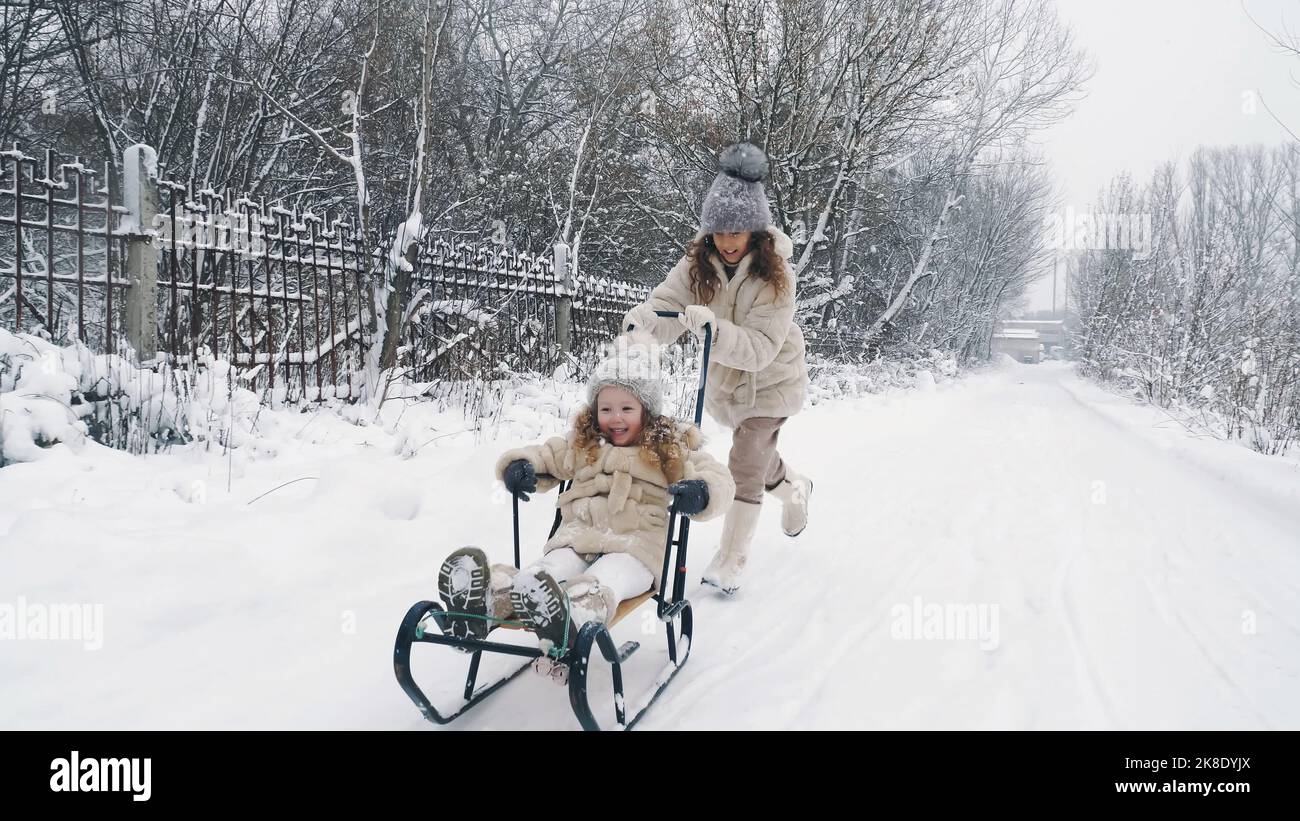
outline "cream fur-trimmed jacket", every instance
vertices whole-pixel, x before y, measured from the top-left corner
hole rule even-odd
[[[747,275],[754,256],[752,252],[742,258],[729,282],[721,260],[712,261],[723,285],[707,305],[717,318],[706,391],[706,409],[721,424],[732,429],[750,417],[788,417],[800,411],[807,396],[808,379],[803,333],[794,321],[795,301],[793,281],[780,296],[767,281]],[[698,302],[690,289],[689,257],[683,256],[645,303],[650,309],[679,311]],[[652,331],[659,343],[672,344],[685,330],[676,319],[659,318]],[[789,237],[777,228],[770,228],[778,254],[788,261],[794,248]]]
[[[537,492],[546,492],[565,480],[572,480],[571,486],[557,500],[562,519],[560,527],[544,547],[544,553],[567,546],[591,559],[596,554],[623,552],[631,554],[651,571],[657,589],[662,571],[672,497],[665,490],[670,483],[660,468],[651,466],[640,454],[640,445],[619,447],[603,441],[594,462],[588,465],[586,452],[575,445],[573,431],[564,437],[553,437],[542,444],[509,450],[496,463],[496,477],[501,480],[508,465],[519,458],[529,461],[537,474]],[[710,498],[705,509],[691,518],[699,522],[724,515],[734,499],[735,485],[728,468],[700,449],[702,436],[695,426],[678,424],[678,441],[686,451],[681,479],[704,479]]]

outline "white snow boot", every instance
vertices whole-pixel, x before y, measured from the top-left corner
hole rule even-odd
[[[489,586],[490,613],[494,628],[502,622],[514,620],[515,615],[510,595],[514,579],[519,570],[512,565],[502,564],[492,564]]]
[[[704,573],[702,582],[718,588],[729,596],[739,590],[739,581],[747,560],[749,548],[757,526],[761,505],[735,499],[727,512],[720,546]]]
[[[787,467],[785,478],[776,486],[766,490],[782,502],[782,527],[785,534],[791,537],[797,536],[807,527],[809,500],[814,485],[810,480]]]
[[[589,621],[597,621],[609,625],[617,611],[619,600],[615,589],[607,585],[603,585],[594,575],[582,574],[568,581],[565,588],[569,599],[571,617],[575,625],[579,628]]]

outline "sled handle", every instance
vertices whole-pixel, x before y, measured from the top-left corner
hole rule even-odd
[[[713,337],[713,323],[706,323],[704,327],[705,333],[704,337],[700,380],[697,392],[697,398],[694,416],[694,423],[696,427],[701,426],[705,392]],[[655,314],[660,317],[669,318],[679,318],[683,312],[669,310],[655,310]],[[635,325],[629,325],[627,331],[635,330]]]
[[[514,554],[515,569],[521,569],[520,558],[519,512],[519,496],[515,492],[512,496],[512,511]]]

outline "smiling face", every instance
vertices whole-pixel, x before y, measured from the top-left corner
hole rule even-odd
[[[613,386],[607,386],[600,391],[596,400],[597,424],[602,433],[615,446],[626,446],[637,441],[643,426],[643,407],[639,400],[627,390]]]
[[[752,231],[731,233],[716,233],[712,234],[713,242],[726,264],[731,265],[737,264],[748,250]]]

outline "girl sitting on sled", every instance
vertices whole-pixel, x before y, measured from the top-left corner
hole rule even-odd
[[[497,462],[496,473],[510,492],[527,501],[527,493],[544,492],[569,479],[573,483],[557,500],[562,520],[540,560],[518,571],[511,565],[489,565],[483,549],[464,546],[446,558],[439,574],[439,593],[448,611],[448,631],[457,637],[482,639],[501,622],[516,621],[535,632],[548,654],[559,658],[571,644],[587,621],[612,622],[620,603],[659,586],[669,525],[669,508],[676,499],[677,511],[699,522],[724,515],[732,502],[736,490],[729,469],[701,450],[702,436],[696,427],[662,415],[662,390],[651,345],[625,336],[615,343],[616,353],[601,363],[587,384],[588,405],[579,412],[568,435],[504,453]]]

